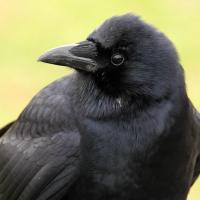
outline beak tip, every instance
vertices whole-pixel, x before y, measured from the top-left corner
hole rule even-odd
[[[37,60],[37,62],[42,62],[40,56]]]
[[[43,55],[39,56],[39,58],[37,60],[37,62],[47,62],[47,57],[44,55]]]

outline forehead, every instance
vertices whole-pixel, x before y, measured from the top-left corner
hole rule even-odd
[[[128,14],[128,15],[113,17],[112,18],[107,20],[99,27],[90,34],[88,38],[89,40],[93,40],[96,42],[101,44],[104,48],[108,48],[113,46],[123,40],[123,42],[129,41],[133,38],[130,37],[134,37],[134,32],[140,27],[142,23],[137,16],[131,15]]]

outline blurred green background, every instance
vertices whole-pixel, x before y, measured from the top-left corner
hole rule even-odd
[[[200,0],[167,0],[163,1],[159,0],[103,0],[99,1],[89,0],[28,0],[0,0],[0,96],[0,127],[11,120],[15,119],[36,92],[57,78],[69,73],[69,69],[62,67],[43,64],[36,61],[39,55],[48,49],[62,44],[75,42],[83,40],[92,30],[110,16],[129,12],[133,12],[160,29],[174,42],[179,52],[182,64],[185,70],[188,93],[195,106],[200,110],[200,52]],[[189,200],[200,200],[200,180],[192,189],[190,193]]]

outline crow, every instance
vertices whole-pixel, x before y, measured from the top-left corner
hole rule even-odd
[[[90,34],[85,41],[70,45],[66,45],[49,50],[40,57],[39,61],[74,68],[75,72],[54,82],[38,93],[20,115],[16,121],[1,130],[0,147],[0,200],[123,200],[186,200],[190,188],[197,178],[200,172],[200,115],[190,101],[187,95],[185,84],[184,72],[177,53],[171,41],[162,33],[133,14],[126,14],[121,16],[116,16],[107,20]]]

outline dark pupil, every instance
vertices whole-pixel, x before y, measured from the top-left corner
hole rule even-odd
[[[124,57],[120,54],[116,54],[112,56],[111,60],[112,64],[117,66],[122,64],[124,60]]]

